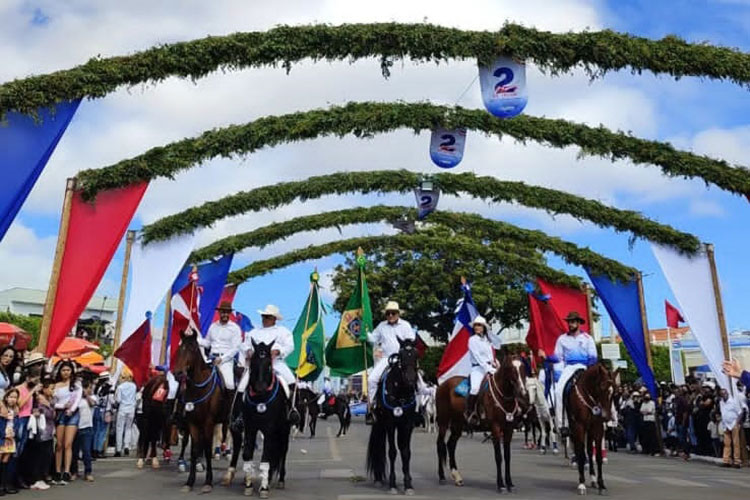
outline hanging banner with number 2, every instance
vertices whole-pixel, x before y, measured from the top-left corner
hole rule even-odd
[[[508,57],[500,56],[489,66],[479,64],[479,71],[480,87],[484,104],[487,110],[495,116],[502,118],[509,118],[519,115],[527,105],[528,99],[526,85],[526,70],[524,62],[518,62]]]
[[[431,159],[438,167],[445,168],[452,168],[459,164],[462,160],[465,146],[466,136],[466,129],[460,129],[448,130],[441,128],[437,128],[432,131],[430,146],[430,155]]]

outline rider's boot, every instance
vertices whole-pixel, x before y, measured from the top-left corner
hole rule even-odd
[[[479,419],[476,411],[476,407],[478,396],[469,394],[466,406],[464,413],[465,418],[468,424],[472,426],[477,426],[479,423]]]

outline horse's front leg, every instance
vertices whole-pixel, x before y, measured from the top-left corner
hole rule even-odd
[[[399,427],[398,441],[399,451],[401,456],[402,470],[404,477],[404,481],[405,493],[408,495],[413,495],[414,493],[410,471],[410,461],[411,455],[410,444],[413,428],[411,423],[405,422]]]
[[[230,486],[233,479],[236,473],[236,467],[238,462],[240,451],[242,448],[243,432],[236,429],[231,426],[229,428],[232,438],[232,450],[230,464],[224,477],[222,483],[225,486]]]
[[[603,476],[602,466],[603,462],[602,441],[602,436],[600,435],[595,438],[596,461],[597,467],[598,481],[597,485],[600,493],[606,490],[606,487],[604,483]]]
[[[503,480],[502,465],[503,460],[501,443],[502,435],[502,429],[498,423],[493,423],[492,430],[492,438],[495,462],[496,464],[496,484],[498,492],[503,492],[505,485]]]
[[[506,425],[503,434],[503,451],[505,462],[505,475],[506,485],[508,492],[512,492],[514,486],[511,479],[511,442],[513,434],[513,429],[511,425]]]
[[[191,491],[194,485],[196,478],[197,467],[198,457],[198,451],[199,441],[197,438],[197,431],[193,434],[191,428],[190,465],[189,472],[187,480],[185,485],[182,489],[183,492],[187,492]]]
[[[591,487],[596,487],[598,483],[594,468],[594,437],[592,432],[588,432],[586,440],[586,447],[588,462],[590,479],[590,483]]]
[[[245,496],[251,496],[253,493],[253,482],[255,474],[254,465],[254,453],[256,444],[257,430],[250,425],[250,420],[246,414],[245,417],[244,442],[242,448],[243,466],[243,470],[245,474],[244,482],[245,490],[244,492]]]
[[[214,426],[213,422],[207,422],[205,425],[203,440],[204,445],[203,447],[204,457],[206,461],[205,476],[205,480],[204,485],[201,491],[203,494],[212,492],[213,475],[212,464],[213,457],[212,453],[214,430]]]
[[[586,460],[585,447],[585,432],[580,424],[570,428],[573,436],[574,453],[577,463],[579,478],[578,492],[582,495],[586,495],[585,474],[585,464]]]
[[[451,433],[449,437],[447,445],[449,458],[449,464],[452,477],[456,486],[464,486],[464,481],[458,469],[455,452],[456,452],[457,443],[461,436],[463,429],[462,423],[460,422],[451,426]]]
[[[345,422],[345,410],[341,409],[342,408],[337,407],[337,416],[339,421],[340,427],[336,437],[340,437],[342,434],[344,430]]]
[[[387,429],[388,446],[389,448],[388,452],[390,469],[389,481],[390,494],[396,494],[398,493],[396,481],[395,464],[398,451],[396,446],[395,431],[395,426],[393,425]]]

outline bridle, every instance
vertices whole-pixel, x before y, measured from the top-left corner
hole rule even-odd
[[[513,422],[515,415],[519,412],[520,408],[517,396],[505,396],[496,381],[494,375],[489,375],[489,392],[493,400],[495,406],[504,414],[507,423]],[[514,407],[511,411],[507,411],[502,402],[498,399],[498,395],[503,401],[508,401],[512,400],[514,403]]]
[[[581,390],[579,386],[580,378],[574,385],[576,395],[586,408],[591,412],[593,416],[598,417],[602,415],[602,408],[598,402],[587,392],[585,390]]]

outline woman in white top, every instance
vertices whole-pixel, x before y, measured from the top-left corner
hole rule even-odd
[[[75,364],[69,360],[63,360],[58,364],[53,399],[53,404],[57,413],[56,420],[55,476],[53,480],[53,484],[64,485],[70,481],[70,470],[72,459],[72,448],[80,418],[79,405],[82,395],[82,387],[76,379]]]
[[[487,374],[493,374],[498,365],[494,353],[493,344],[490,340],[489,335],[490,335],[489,326],[486,321],[482,316],[477,316],[472,323],[473,335],[469,338],[468,347],[471,359],[470,386],[470,391],[465,416],[470,425],[477,425],[479,420],[476,411],[476,405],[482,382]]]
[[[13,383],[13,378],[16,368],[17,352],[12,346],[8,345],[0,349],[0,399],[2,398],[5,392]]]

